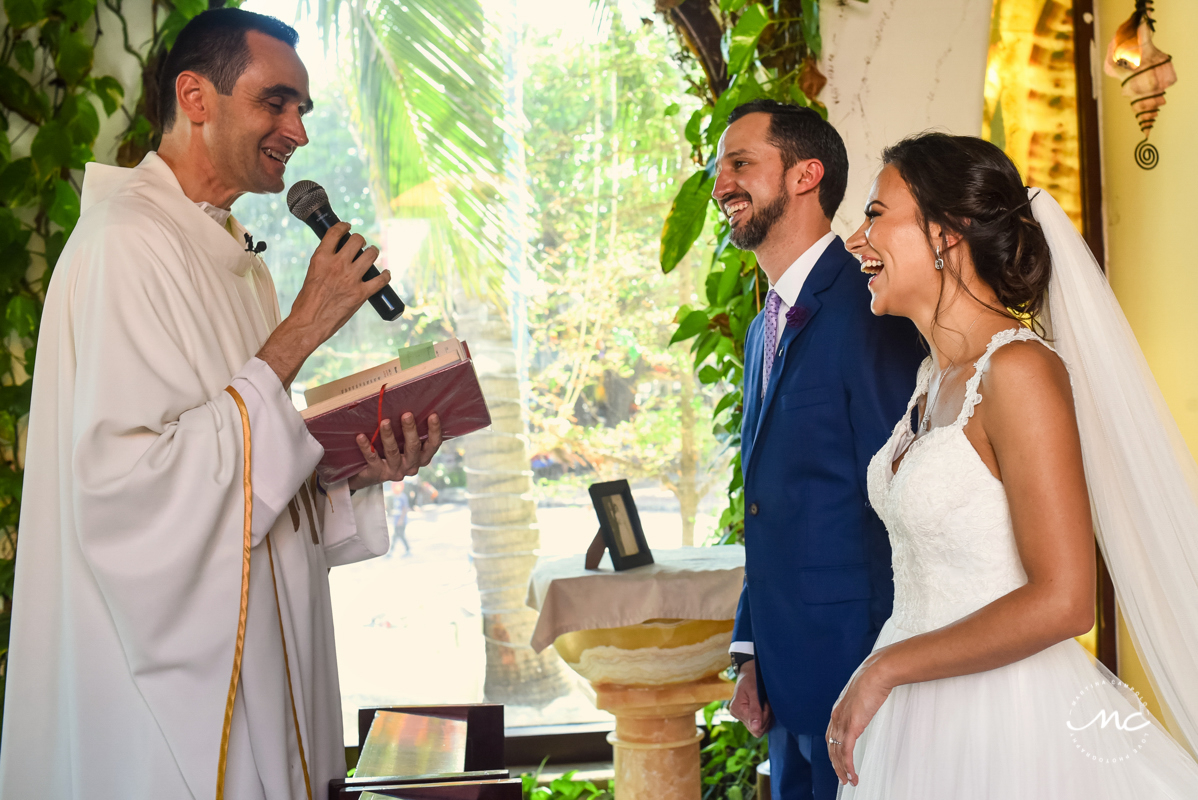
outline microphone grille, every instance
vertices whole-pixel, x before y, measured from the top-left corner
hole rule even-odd
[[[302,180],[295,183],[288,192],[287,203],[289,209],[293,215],[302,220],[306,220],[313,212],[323,205],[328,204],[328,198],[324,189],[314,181]]]

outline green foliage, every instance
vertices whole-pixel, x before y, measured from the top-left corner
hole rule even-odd
[[[708,178],[703,170],[691,176],[684,184],[674,201],[662,230],[660,263],[663,273],[669,273],[689,250],[702,231],[715,182],[713,178]]]
[[[817,76],[814,61],[821,51],[817,0],[775,0],[772,4],[748,3],[743,0],[720,0],[723,32],[722,49],[727,63],[728,87],[713,100],[705,78],[692,76],[693,93],[704,100],[703,107],[693,112],[684,132],[698,170],[681,186],[661,231],[661,270],[668,273],[698,242],[710,255],[710,268],[701,297],[707,305],[694,308],[684,304],[675,316],[676,328],[670,344],[691,340],[692,364],[701,383],[721,389],[713,414],[713,434],[731,454],[732,474],[727,488],[728,504],[719,521],[722,543],[743,541],[744,504],[740,454],[744,342],[749,325],[760,309],[766,279],[752,254],[730,247],[730,227],[718,208],[714,225],[706,226],[706,211],[717,170],[716,151],[730,114],[738,105],[763,97],[810,107],[826,117],[824,106],[804,93],[805,80]]]
[[[528,76],[524,84],[525,118],[536,121],[526,133],[534,234],[530,278],[526,284],[530,338],[530,434],[536,459],[588,471],[587,480],[621,477],[657,479],[678,497],[686,529],[708,482],[708,467],[716,459],[715,443],[702,421],[715,401],[707,393],[696,391],[686,355],[668,349],[678,302],[691,302],[695,258],[686,259],[670,276],[645,268],[659,260],[661,220],[668,212],[676,181],[693,171],[677,142],[683,125],[699,102],[685,95],[685,84],[675,70],[665,68],[672,44],[668,30],[625,18],[612,6],[602,40],[565,42],[554,34],[525,43]],[[705,215],[709,185],[693,204],[698,215]]]
[[[124,90],[114,77],[91,77],[95,37],[85,28],[95,12],[95,0],[4,0],[7,23],[0,34],[0,309],[0,338],[5,344],[0,350],[0,675],[6,665],[23,469],[19,442],[28,416],[37,337],[46,289],[67,237],[79,219],[80,209],[77,172],[90,160],[100,124],[96,101],[110,117],[118,108]],[[29,155],[13,159],[14,148]],[[0,684],[0,708],[4,690]]]
[[[423,268],[414,273],[417,294],[447,298],[446,286],[461,286],[472,296],[499,299],[506,268],[509,224],[504,207],[511,190],[503,173],[511,142],[506,127],[504,67],[495,54],[501,53],[500,34],[478,0],[319,0],[315,18],[327,36],[339,31],[339,19],[349,18],[347,71],[350,88],[346,93],[379,194],[392,217],[429,220],[431,230],[424,244]]]
[[[730,75],[739,75],[745,72],[756,54],[759,40],[766,27],[770,24],[769,14],[761,3],[755,3],[744,10],[728,37],[728,70]]]
[[[546,787],[538,786],[541,769],[539,767],[536,773],[526,773],[521,776],[523,795],[524,800],[614,800],[613,789],[599,789],[593,782],[574,779],[576,771],[570,771],[555,779]]]
[[[724,706],[722,702],[715,702],[706,706],[703,711],[708,734],[709,742],[701,751],[702,800],[752,800],[756,795],[756,766],[768,758],[767,737],[753,737],[743,724],[733,719],[724,719],[717,723],[713,719]]]
[[[743,724],[724,715],[718,723],[714,720],[726,704],[717,701],[706,706],[703,710],[708,743],[700,750],[702,800],[753,800],[756,796],[756,767],[768,758],[767,737],[753,737]],[[539,767],[536,772],[521,775],[524,800],[612,800],[614,789],[612,785],[602,790],[592,782],[576,779],[573,770],[551,781],[548,786],[538,786],[541,771]]]

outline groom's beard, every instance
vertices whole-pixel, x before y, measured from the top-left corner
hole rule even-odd
[[[750,218],[733,229],[730,238],[731,243],[739,249],[752,251],[762,244],[775,223],[781,218],[789,203],[789,196],[782,185],[775,199],[765,206],[759,209],[754,207]]]

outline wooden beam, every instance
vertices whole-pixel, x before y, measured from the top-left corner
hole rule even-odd
[[[1073,8],[1075,72],[1083,225],[1083,236],[1099,264],[1105,272],[1105,221],[1102,190],[1102,157],[1099,132],[1098,88],[1094,83],[1094,58],[1100,58],[1102,50],[1098,45],[1093,0],[1074,0]],[[1096,590],[1097,658],[1111,671],[1118,674],[1115,587],[1096,543],[1097,584]]]

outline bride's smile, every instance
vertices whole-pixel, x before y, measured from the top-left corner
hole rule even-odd
[[[894,166],[886,166],[873,185],[865,207],[865,219],[860,227],[846,242],[846,248],[860,259],[862,272],[870,275],[868,287],[873,297],[871,308],[876,315],[887,314],[912,317],[917,307],[934,309],[938,298],[935,282],[928,280],[934,276],[936,255],[930,241],[940,238],[938,227],[925,233],[919,216],[917,204]]]

